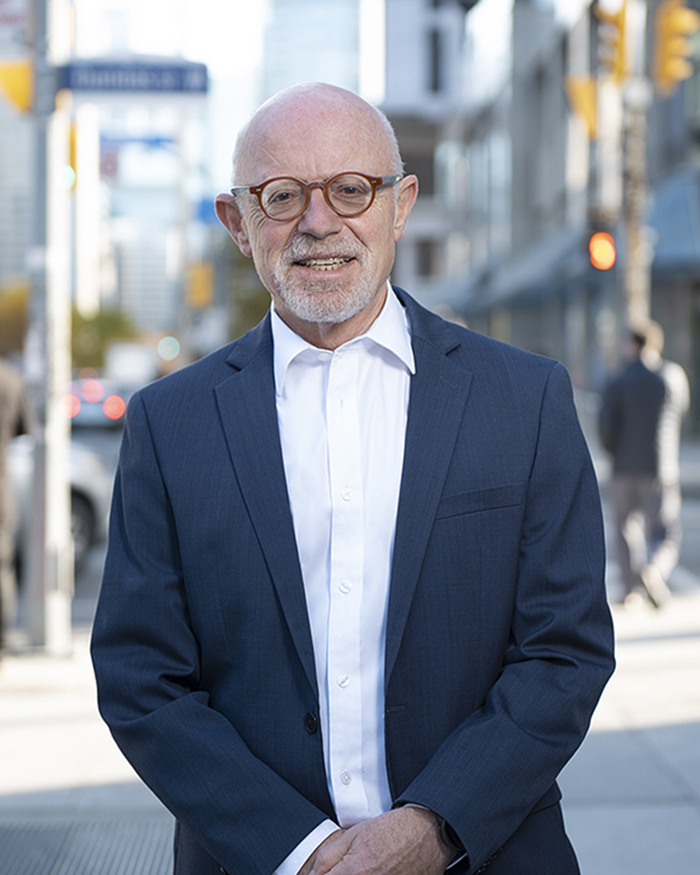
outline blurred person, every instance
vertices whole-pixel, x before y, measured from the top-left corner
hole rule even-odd
[[[217,196],[217,214],[245,256],[251,256],[273,302],[266,318],[242,339],[137,393],[130,401],[115,488],[109,547],[92,644],[101,712],[126,757],[177,818],[174,867],[177,875],[323,875],[432,875],[475,872],[488,862],[491,875],[574,875],[579,869],[562,822],[556,777],[585,735],[593,709],[612,668],[612,629],[605,595],[602,521],[595,477],[573,407],[570,380],[562,365],[483,337],[431,314],[387,280],[416,195],[418,179],[404,173],[395,137],[384,115],[354,94],[329,85],[310,84],[285,90],[262,106],[238,136],[232,193]]]
[[[14,544],[16,524],[16,516],[13,497],[7,469],[7,448],[13,438],[29,430],[28,402],[22,377],[6,360],[0,358],[0,652],[6,644],[7,634],[16,621],[16,592],[17,586],[14,562]]]
[[[614,514],[616,556],[620,567],[624,600],[631,605],[644,593],[654,607],[660,608],[672,596],[667,581],[679,559],[682,531],[680,518],[681,502],[679,453],[682,420],[689,407],[690,396],[687,376],[680,365],[663,359],[664,333],[659,323],[650,321],[630,331],[627,351],[628,364],[605,390],[600,416],[600,432],[602,443],[613,459],[611,486]],[[630,529],[635,517],[641,517],[644,526]]]

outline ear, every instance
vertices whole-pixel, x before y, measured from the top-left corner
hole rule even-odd
[[[416,175],[408,175],[398,182],[399,190],[396,204],[394,226],[394,240],[398,241],[403,235],[409,215],[418,195],[419,185]]]
[[[215,200],[215,207],[218,218],[228,231],[234,241],[245,256],[252,257],[252,250],[245,225],[245,221],[240,211],[238,203],[232,194],[218,194]]]

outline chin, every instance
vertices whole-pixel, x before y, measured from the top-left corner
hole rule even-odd
[[[370,304],[376,292],[369,286],[355,287],[351,290],[341,288],[329,289],[326,282],[321,290],[307,287],[302,290],[292,287],[281,290],[280,297],[288,309],[298,318],[307,322],[336,324],[344,322],[361,312]]]

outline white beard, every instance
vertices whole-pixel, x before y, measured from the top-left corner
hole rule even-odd
[[[351,289],[347,289],[345,279],[336,284],[326,276],[315,282],[313,278],[302,283],[297,281],[286,271],[281,270],[273,272],[278,296],[295,316],[303,321],[315,323],[342,323],[353,317],[367,307],[374,297],[377,291],[372,282],[372,271],[361,271],[361,275]],[[321,253],[314,253],[313,248],[303,240],[296,240],[287,254],[288,264],[309,258],[331,255],[326,249]],[[352,244],[343,244],[343,249],[336,254],[342,257],[354,257],[362,268],[366,268],[366,252]]]

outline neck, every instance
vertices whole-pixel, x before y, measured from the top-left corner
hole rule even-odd
[[[334,350],[351,340],[363,334],[369,329],[380,313],[385,303],[387,293],[385,285],[381,292],[374,297],[367,307],[349,319],[338,323],[325,323],[309,322],[299,318],[287,308],[276,303],[275,308],[277,313],[287,326],[309,344],[321,349]]]

